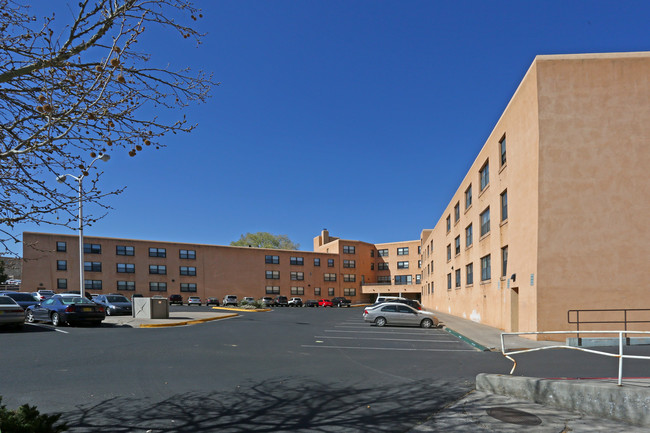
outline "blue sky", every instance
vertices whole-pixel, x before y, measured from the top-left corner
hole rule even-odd
[[[211,71],[221,85],[214,89],[210,101],[186,111],[190,120],[200,125],[192,134],[167,137],[164,150],[140,152],[134,159],[119,153],[103,166],[105,187],[128,186],[123,194],[110,200],[114,210],[84,233],[88,235],[226,245],[244,233],[262,231],[287,235],[305,250],[312,250],[312,239],[325,227],[335,236],[375,243],[417,239],[422,229],[434,226],[536,55],[593,52],[650,51],[650,1],[618,1],[256,1],[197,1],[204,12],[198,28],[208,33],[200,47],[167,34],[152,32],[139,47],[153,54],[153,63]],[[76,231],[24,225],[19,230],[70,233]]]

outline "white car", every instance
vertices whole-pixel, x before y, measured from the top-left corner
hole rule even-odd
[[[301,298],[299,297],[293,297],[288,301],[288,305],[291,307],[301,307],[303,306],[303,302]]]
[[[226,295],[223,299],[222,306],[224,306],[224,307],[229,305],[233,306],[237,306],[238,304],[238,300],[237,296],[233,295]]]
[[[197,305],[201,306],[202,304],[201,298],[197,296],[190,296],[188,299],[187,304],[188,306],[193,305]]]

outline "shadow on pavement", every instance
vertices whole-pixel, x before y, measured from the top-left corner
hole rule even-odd
[[[431,384],[417,382],[369,388],[359,385],[332,386],[318,382],[290,379],[267,381],[263,383],[243,385],[230,392],[216,392],[206,393],[192,392],[173,395],[161,401],[120,397],[105,400],[95,405],[81,405],[73,412],[64,413],[62,418],[70,427],[70,432],[104,431],[119,432],[265,432],[290,432],[301,431],[324,432],[330,431],[353,432],[387,432],[406,431],[423,421],[469,392],[473,384],[466,381],[441,381]]]

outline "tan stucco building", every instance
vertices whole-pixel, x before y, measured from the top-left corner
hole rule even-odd
[[[646,275],[650,261],[650,176],[650,53],[633,53],[537,56],[434,229],[421,232],[423,273],[422,300],[426,306],[509,331],[568,330],[567,313],[570,309],[638,308],[650,306]]]

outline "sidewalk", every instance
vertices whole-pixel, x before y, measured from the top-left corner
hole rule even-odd
[[[102,323],[111,324],[115,326],[120,326],[136,328],[146,328],[165,327],[191,325],[202,323],[210,321],[224,319],[238,316],[239,314],[232,312],[170,312],[168,319],[148,319],[134,318],[130,316],[107,316]]]

